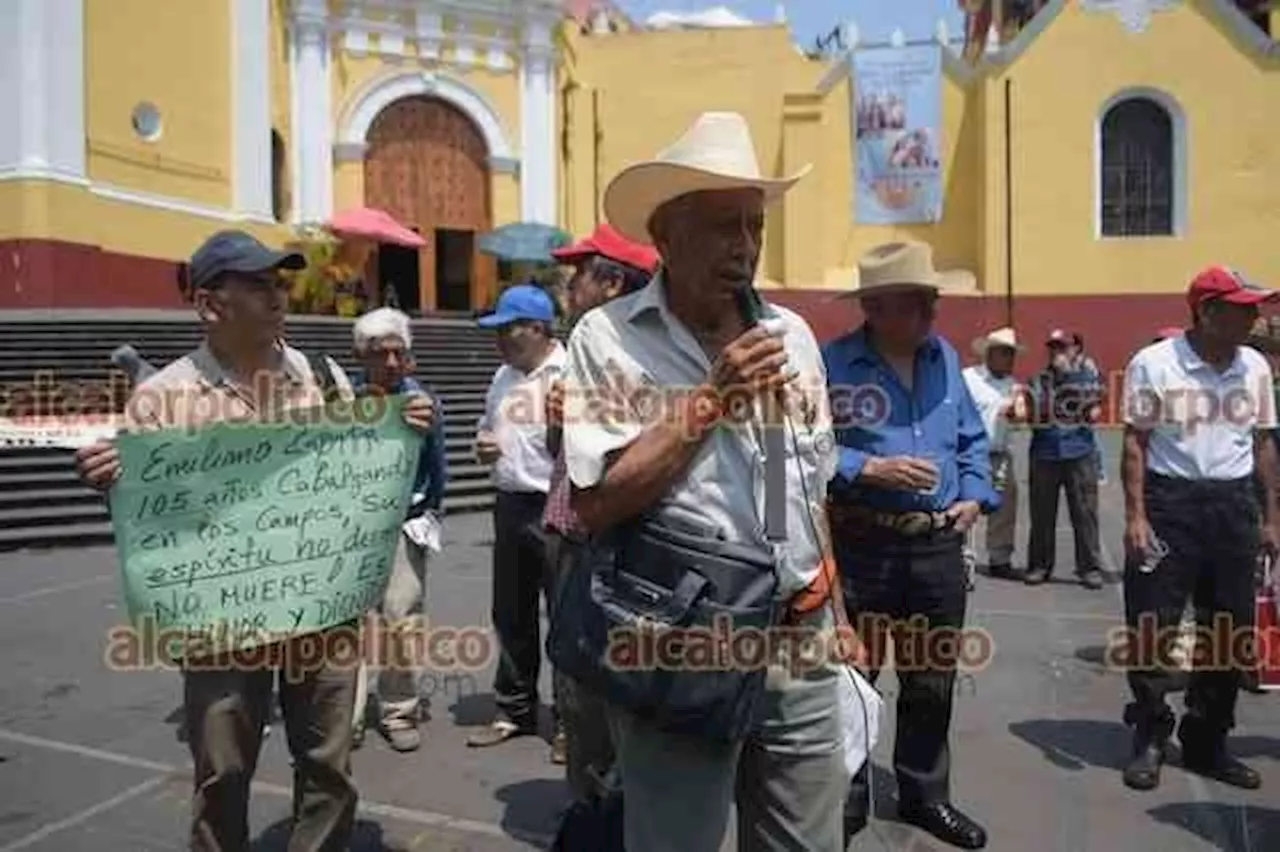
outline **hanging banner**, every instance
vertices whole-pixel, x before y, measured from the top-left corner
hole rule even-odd
[[[877,225],[939,222],[942,216],[943,192],[940,143],[942,54],[939,44],[897,48],[870,48],[854,52],[852,66],[851,103],[854,127],[855,209],[857,223]]]

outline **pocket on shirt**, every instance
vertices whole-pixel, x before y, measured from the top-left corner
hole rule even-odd
[[[953,394],[943,398],[936,410],[925,419],[924,430],[927,436],[931,433],[941,436],[941,448],[945,453],[953,455],[958,451],[958,441],[961,407]]]

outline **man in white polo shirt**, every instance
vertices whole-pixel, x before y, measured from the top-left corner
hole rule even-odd
[[[1018,493],[1011,455],[1008,448],[1010,419],[1018,420],[1026,417],[1026,404],[1013,373],[1016,356],[1023,348],[1017,341],[1014,329],[1005,326],[973,341],[973,349],[983,362],[964,369],[963,377],[983,423],[988,438],[993,484],[1003,496],[1000,508],[986,519],[986,541],[989,573],[991,577],[1006,578],[1011,577],[1016,525]],[[970,529],[966,546],[966,563],[972,572],[976,526]]]
[[[1254,569],[1260,550],[1276,553],[1277,493],[1276,447],[1268,432],[1277,428],[1270,367],[1262,355],[1244,346],[1261,304],[1280,294],[1254,287],[1233,270],[1214,266],[1196,276],[1187,294],[1194,325],[1188,332],[1150,345],[1135,355],[1127,369],[1123,472],[1126,511],[1124,592],[1126,613],[1128,678],[1134,700],[1125,710],[1125,722],[1134,728],[1134,756],[1124,772],[1125,785],[1143,790],[1156,788],[1175,718],[1164,697],[1175,681],[1168,657],[1188,597],[1193,599],[1202,640],[1186,692],[1186,712],[1177,730],[1185,768],[1248,790],[1260,786],[1260,775],[1231,756],[1226,747],[1243,672],[1251,665],[1229,639],[1234,631],[1252,630]],[[1263,483],[1260,507],[1254,475]]]

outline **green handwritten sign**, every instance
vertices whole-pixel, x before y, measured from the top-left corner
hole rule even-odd
[[[330,407],[330,416],[320,418],[318,409],[290,424],[218,424],[194,431],[172,430],[119,436],[122,476],[111,491],[110,503],[127,609],[135,627],[195,651],[243,650],[312,632],[360,617],[380,602],[388,580],[410,493],[422,438],[402,421],[402,399],[385,398]],[[331,414],[345,408],[346,417]]]

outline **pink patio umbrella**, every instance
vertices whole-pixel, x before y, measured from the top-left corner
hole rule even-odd
[[[338,236],[363,237],[381,243],[389,243],[414,248],[420,248],[426,245],[426,241],[418,234],[398,222],[386,212],[375,208],[359,207],[337,214],[326,226]]]

